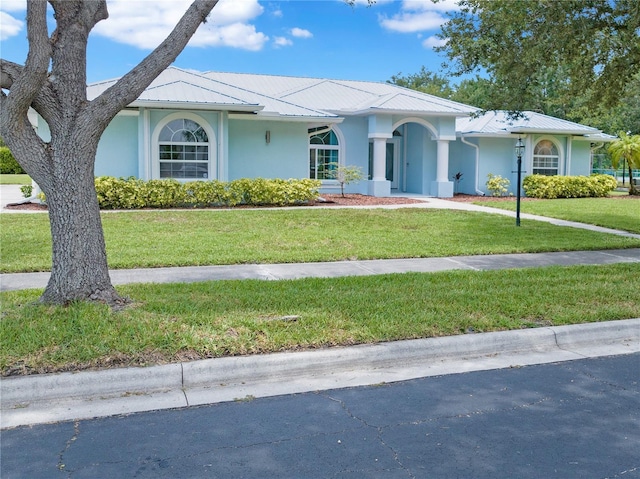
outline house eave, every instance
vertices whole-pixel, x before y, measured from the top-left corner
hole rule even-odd
[[[265,106],[254,104],[228,104],[220,103],[198,102],[170,101],[142,100],[136,100],[128,106],[132,107],[162,109],[196,110],[221,111],[237,111],[251,113],[256,113],[263,110]]]
[[[436,116],[441,117],[459,118],[468,117],[473,111],[465,112],[442,112],[434,111],[412,110],[397,110],[374,108],[365,108],[367,109],[351,110],[325,110],[331,113],[344,116],[366,116],[379,114],[413,116],[426,117],[432,117]]]
[[[232,120],[270,121],[285,122],[292,122],[317,123],[322,125],[333,124],[338,124],[344,121],[344,117],[305,116],[300,116],[272,114],[263,114],[261,113],[253,115],[249,115],[240,113],[229,113],[229,119]]]

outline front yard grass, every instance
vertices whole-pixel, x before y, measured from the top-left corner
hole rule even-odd
[[[630,198],[579,198],[525,201],[521,201],[521,212],[567,220],[581,222],[640,234],[640,198]],[[486,200],[474,202],[479,205],[495,207],[515,211],[516,207],[515,201],[510,202]]]
[[[31,185],[32,181],[28,174],[0,174],[0,185]]]
[[[251,263],[278,263],[449,256],[465,255],[624,248],[640,246],[640,240],[576,229],[559,227],[542,222],[523,220],[521,228],[515,228],[512,218],[484,213],[407,208],[395,210],[377,209],[355,210],[344,209],[210,210],[115,212],[102,213],[110,268],[126,268]],[[51,264],[51,244],[47,214],[1,214],[0,218],[1,272],[48,271]]]
[[[0,293],[3,309],[0,325],[0,373],[6,375],[133,365],[146,365],[231,355],[239,355],[490,331],[624,319],[640,316],[640,302],[636,300],[640,287],[640,273],[634,263],[602,266],[582,266],[494,271],[463,271],[269,282],[253,280],[161,285],[130,285],[117,288],[121,293],[135,299],[135,305],[117,313],[102,305],[80,303],[64,307],[43,306],[36,303],[40,290]]]

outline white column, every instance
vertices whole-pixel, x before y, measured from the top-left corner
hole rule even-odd
[[[449,182],[448,174],[449,154],[449,140],[437,140],[437,165],[436,182]]]
[[[386,138],[373,138],[373,174],[372,181],[386,181]]]
[[[449,156],[449,139],[437,139],[436,174],[436,180],[431,182],[431,195],[437,197],[444,198],[453,197],[453,182],[449,180],[448,176]]]

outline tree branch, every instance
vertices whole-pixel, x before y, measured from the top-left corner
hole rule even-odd
[[[173,62],[185,47],[200,25],[204,22],[219,0],[194,0],[191,5],[170,34],[162,43],[133,69],[125,75],[115,84],[92,101],[86,113],[96,119],[100,119],[105,122],[105,127],[120,110],[133,101],[150,85],[153,80]]]
[[[10,92],[6,106],[7,110],[2,115],[8,118],[15,115],[25,116],[33,100],[38,94],[46,80],[51,51],[47,30],[46,14],[47,2],[43,0],[34,0],[27,3],[27,35],[30,47],[24,67],[20,68],[18,64],[2,61],[2,82],[4,87],[6,74],[11,81]]]

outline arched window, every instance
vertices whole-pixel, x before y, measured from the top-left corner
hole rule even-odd
[[[309,130],[310,139],[309,144],[310,171],[309,178],[321,180],[334,179],[334,172],[339,165],[339,152],[340,150],[338,138],[334,131],[324,127]]]
[[[559,162],[559,152],[557,146],[550,140],[546,139],[538,142],[534,148],[533,157],[533,174],[537,174],[550,176],[558,174]]]
[[[166,124],[159,134],[159,168],[160,178],[195,179],[209,179],[209,139],[207,134],[197,122],[189,119],[176,119]]]

